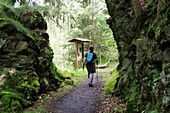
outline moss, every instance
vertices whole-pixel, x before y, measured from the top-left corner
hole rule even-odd
[[[40,13],[28,6],[17,8],[14,9],[0,3],[0,9],[4,9],[0,11],[0,23],[2,23],[0,26],[0,56],[1,61],[0,64],[0,77],[1,81],[0,92],[0,111],[7,112],[22,112],[22,110],[32,105],[38,98],[42,93],[46,93],[53,90],[56,91],[62,82],[66,79],[57,67],[52,63],[53,53],[52,49],[49,45],[49,37],[45,30],[47,26],[45,21]],[[72,83],[69,79],[68,82],[70,84]]]
[[[113,92],[120,95],[122,97],[127,101],[127,108],[126,113],[141,112],[157,112],[166,113],[170,110],[169,105],[169,95],[170,95],[168,86],[169,82],[169,69],[168,65],[170,61],[170,54],[169,43],[170,45],[169,36],[169,29],[170,19],[169,12],[170,8],[168,7],[169,3],[168,1],[160,1],[156,2],[153,0],[146,0],[140,1],[140,5],[137,1],[134,4],[134,0],[128,1],[106,0],[108,11],[111,17],[107,22],[110,26],[113,32],[114,37],[118,47],[119,55],[120,53],[119,60],[119,64],[118,69],[120,73],[120,79],[117,79],[117,84],[115,92],[113,87]],[[142,7],[138,6],[141,5],[141,2],[145,2]],[[135,22],[137,18],[137,23]]]

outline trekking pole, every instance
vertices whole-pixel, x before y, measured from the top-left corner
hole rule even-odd
[[[97,85],[98,83],[98,66],[96,67],[97,75]]]

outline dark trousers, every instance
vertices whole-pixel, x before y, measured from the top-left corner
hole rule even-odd
[[[86,67],[88,72],[88,79],[90,74],[91,73],[96,73],[96,70],[95,63],[86,63]]]

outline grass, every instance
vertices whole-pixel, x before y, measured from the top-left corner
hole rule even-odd
[[[72,73],[76,76],[73,77],[73,81],[74,81],[76,87],[80,82],[81,82],[86,79],[87,75],[87,71],[84,70],[84,72],[81,68],[79,71],[75,71]]]
[[[72,77],[73,83],[72,85],[71,85],[64,82],[59,86],[61,86],[57,91],[61,97],[62,96],[63,96],[73,90],[75,86],[78,86],[82,81],[86,79],[87,75],[87,71],[83,71],[82,69],[77,70],[79,71],[75,71],[71,72],[75,75]]]

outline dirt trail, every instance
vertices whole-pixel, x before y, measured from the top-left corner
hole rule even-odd
[[[94,76],[93,87],[89,87],[88,84],[88,79],[87,79],[78,86],[76,88],[61,99],[57,101],[54,100],[51,104],[49,109],[50,109],[49,113],[94,113],[95,111],[95,107],[99,102],[99,101],[101,98],[103,84],[100,79],[100,75],[103,73],[98,73],[99,76],[97,80],[97,76]]]

